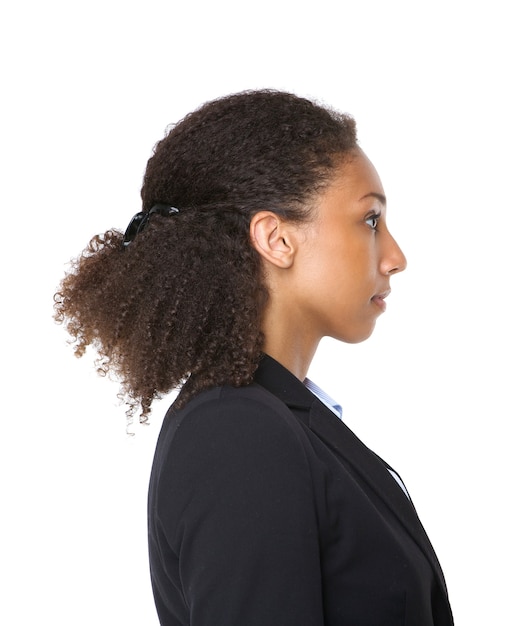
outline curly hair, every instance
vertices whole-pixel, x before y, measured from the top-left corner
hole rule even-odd
[[[127,401],[129,422],[140,404],[140,421],[146,423],[153,400],[177,388],[182,388],[175,405],[181,406],[202,389],[223,384],[238,386],[249,384],[260,360],[263,341],[261,322],[268,296],[260,257],[251,244],[249,232],[250,219],[258,210],[269,209],[292,223],[311,220],[313,199],[331,180],[339,163],[357,147],[355,121],[349,117],[292,94],[270,90],[243,92],[208,102],[168,129],[164,138],[157,143],[146,167],[141,194],[144,213],[158,202],[179,208],[179,213],[169,217],[151,215],[148,226],[125,248],[122,231],[110,230],[93,238],[63,279],[54,298],[56,322],[64,323],[75,345],[75,354],[80,357],[91,344],[98,353],[98,372],[115,374],[121,383],[121,397]]]

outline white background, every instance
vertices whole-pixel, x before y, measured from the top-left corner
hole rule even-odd
[[[114,226],[122,229],[140,208],[139,191],[146,160],[167,126],[207,99],[248,88],[275,87],[315,98],[356,116],[361,145],[378,168],[389,199],[389,224],[408,258],[408,270],[394,279],[388,310],[370,341],[354,347],[324,341],[310,375],[343,404],[349,427],[402,474],[444,567],[457,625],[517,624],[517,422],[518,158],[518,37],[512,2],[390,0],[258,2],[124,2],[116,0],[5,2],[0,16],[2,72],[0,237],[2,318],[1,542],[0,623],[8,625],[157,625],[148,576],[146,533],[146,491],[151,459],[160,422],[171,397],[156,405],[150,427],[136,427],[136,437],[126,437],[124,408],[117,403],[117,384],[95,376],[92,355],[76,361],[63,330],[52,322],[52,296],[69,259],[77,255],[92,235]]]

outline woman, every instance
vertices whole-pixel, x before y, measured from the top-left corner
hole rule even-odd
[[[152,471],[149,495],[149,545],[152,585],[161,625],[406,626],[450,626],[452,618],[442,571],[399,475],[363,445],[340,419],[340,409],[305,377],[320,339],[327,335],[353,344],[369,337],[390,293],[390,278],[405,268],[406,260],[387,228],[384,192],[375,169],[357,144],[354,120],[290,94],[271,91],[245,92],[208,103],[179,122],[157,145],[147,167],[142,188],[143,211],[134,217],[124,236],[115,230],[94,238],[56,295],[56,314],[76,340],[77,355],[92,343],[100,353],[101,368],[117,372],[130,405],[129,418],[140,404],[141,420],[147,420],[153,399],[175,388],[182,388],[163,422]]]

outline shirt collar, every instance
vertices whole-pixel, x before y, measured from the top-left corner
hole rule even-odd
[[[329,395],[315,383],[311,380],[305,377],[304,384],[305,386],[338,417],[342,419],[343,410],[341,405],[337,402]]]

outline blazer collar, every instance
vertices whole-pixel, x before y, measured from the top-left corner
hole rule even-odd
[[[295,376],[270,356],[264,355],[254,376],[255,382],[268,390],[288,406],[296,416],[336,453],[344,465],[357,474],[393,512],[424,552],[445,589],[445,583],[442,571],[432,546],[423,528],[412,503],[388,471],[389,466],[362,443],[350,429],[331,411]]]
[[[289,407],[295,409],[302,409],[308,412],[316,399],[315,395],[294,375],[277,361],[265,353],[261,360],[258,368],[254,376],[254,381],[275,395]]]

